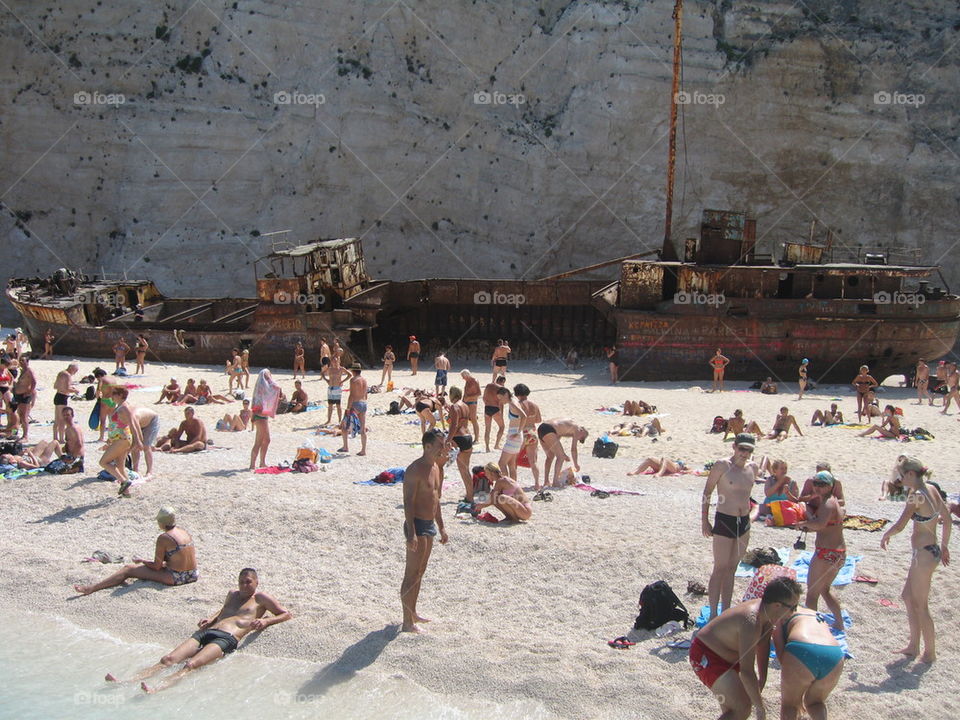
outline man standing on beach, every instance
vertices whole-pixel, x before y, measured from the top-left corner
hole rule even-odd
[[[714,355],[709,362],[713,370],[713,380],[712,391],[723,391],[723,385],[726,365],[731,361],[721,353],[721,349],[719,347]]]
[[[496,421],[498,429],[494,450],[499,448],[504,431],[503,415],[498,398],[498,390],[505,386],[505,375],[497,375],[494,382],[486,384],[482,396],[484,405],[485,421],[485,431],[484,436],[486,452],[490,452],[489,438],[490,439],[491,420]]]
[[[708,593],[711,619],[718,614],[718,599],[724,609],[730,608],[736,568],[748,545],[750,528],[750,494],[759,475],[757,464],[750,459],[755,447],[756,440],[752,434],[740,433],[734,439],[732,457],[715,462],[709,473],[702,496],[701,506],[702,532],[704,537],[713,539],[714,564],[708,587]],[[711,497],[715,489],[718,493],[718,497],[714,525],[710,525],[708,515]]]
[[[506,340],[502,339],[498,339],[497,344],[493,352],[491,363],[493,375],[491,380],[495,381],[498,375],[505,375],[507,370],[508,355],[512,352]]]
[[[930,368],[921,357],[917,363],[914,383],[917,389],[918,401],[917,405],[922,405],[925,397],[928,401],[931,407],[933,404],[933,399],[928,390],[929,384]]]
[[[12,399],[10,403],[10,409],[15,412],[15,416],[23,430],[22,441],[26,442],[28,438],[30,412],[34,403],[36,392],[36,378],[33,371],[29,366],[30,355],[24,353],[19,359],[20,370],[12,389]],[[10,428],[16,431],[16,423]]]
[[[259,582],[257,571],[252,568],[244,568],[239,575],[238,589],[229,592],[221,609],[213,617],[201,619],[198,623],[199,630],[173,650],[161,658],[160,662],[137,674],[132,681],[140,680],[143,692],[152,693],[168,688],[193,670],[212,663],[237,649],[239,641],[249,633],[262,631],[268,627],[291,619],[291,613],[267,593],[257,591]],[[148,686],[145,681],[162,670],[183,662],[183,667],[154,687]],[[118,678],[112,674],[107,674],[105,678],[108,682],[117,682]],[[272,617],[264,617],[269,610]]]
[[[65,442],[64,432],[65,428],[65,423],[62,410],[68,406],[71,395],[78,393],[78,388],[72,384],[72,377],[80,369],[76,363],[72,363],[64,370],[59,372],[54,383],[55,394],[53,399],[54,409],[53,440],[61,443]]]
[[[435,394],[439,397],[442,393],[446,392],[448,377],[448,373],[451,367],[449,359],[445,356],[444,352],[440,352],[435,359],[435,367],[436,371],[435,382]]]
[[[470,372],[467,368],[461,371],[461,376],[464,381],[463,396],[463,400],[469,411],[469,418],[472,425],[474,439],[479,441],[479,431],[477,411],[477,404],[481,394],[479,382]]]
[[[160,421],[159,415],[148,407],[138,407],[133,412],[133,417],[140,426],[143,439],[143,454],[145,458],[146,470],[145,480],[152,477],[153,461],[153,449],[159,435]],[[138,447],[131,450],[133,470],[139,473],[139,463],[141,451]]]
[[[418,614],[416,608],[422,581],[431,552],[434,538],[439,530],[441,544],[446,544],[448,540],[440,508],[441,480],[437,464],[446,453],[447,444],[441,431],[429,430],[422,437],[423,454],[405,469],[403,486],[404,504],[404,521],[403,528],[406,541],[406,553],[405,570],[400,592],[403,615],[402,632],[422,632],[417,623],[430,621]]]
[[[327,401],[328,405],[328,416],[324,425],[330,425],[333,408],[336,407],[338,415],[338,424],[342,423],[342,409],[341,405],[342,391],[342,385],[344,381],[351,377],[350,372],[340,366],[338,362],[335,364],[328,357],[328,364],[321,368],[321,375],[328,385]]]
[[[367,383],[361,374],[361,367],[358,362],[351,367],[353,376],[350,382],[347,409],[340,427],[344,446],[337,452],[348,452],[348,439],[350,431],[356,427],[355,432],[359,432],[361,439],[361,450],[357,455],[362,456],[366,455],[367,437],[365,422],[367,409]]]
[[[407,358],[410,363],[412,371],[410,375],[415,376],[417,373],[421,348],[420,344],[415,335],[411,335],[409,338],[409,342]]]
[[[942,414],[946,414],[952,400],[956,402],[957,406],[960,407],[960,373],[956,362],[951,362],[947,364],[948,370],[946,380],[946,386],[947,392],[944,397]]]
[[[538,459],[537,452],[539,441],[536,431],[537,427],[543,420],[539,406],[529,399],[530,389],[526,384],[520,383],[514,386],[514,393],[518,403],[527,416],[522,447],[525,452],[529,467],[534,477],[534,485],[536,489],[540,489],[540,475],[537,463]]]

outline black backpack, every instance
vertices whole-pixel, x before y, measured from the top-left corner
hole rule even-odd
[[[640,611],[635,621],[634,629],[654,630],[671,621],[682,622],[685,630],[691,623],[688,611],[669,585],[662,579],[648,585],[642,590],[639,600],[639,607]]]
[[[6,439],[0,440],[0,454],[23,455],[23,446],[20,440],[14,438]]]
[[[594,445],[592,455],[598,458],[608,458],[612,459],[616,456],[619,446],[617,443],[609,440],[605,441],[601,438],[596,438]]]
[[[392,415],[401,414],[401,412],[398,401],[391,401],[388,410],[386,414]]]
[[[84,400],[95,400],[95,386],[91,385],[86,388],[84,396]]]

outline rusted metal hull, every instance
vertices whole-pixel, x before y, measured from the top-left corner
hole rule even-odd
[[[723,310],[700,309],[687,311],[613,309],[617,330],[621,380],[709,380],[712,376],[708,361],[718,347],[731,361],[726,373],[728,379],[757,381],[769,376],[781,381],[796,382],[801,359],[809,358],[811,378],[818,382],[849,383],[863,363],[868,365],[877,378],[910,370],[920,358],[931,361],[950,353],[960,332],[960,299],[952,298],[928,303],[919,308],[884,307],[882,314],[858,315],[856,302],[832,300],[759,301],[739,304],[744,315],[734,316]]]

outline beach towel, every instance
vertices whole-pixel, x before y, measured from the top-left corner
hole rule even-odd
[[[832,586],[840,586],[850,584],[853,580],[856,574],[856,563],[863,559],[863,555],[853,556],[848,555],[843,566],[837,576],[833,581]],[[801,551],[798,556],[790,562],[788,566],[793,568],[797,574],[796,580],[801,583],[806,583],[808,575],[810,562],[813,556],[813,551]]]
[[[24,470],[16,468],[3,473],[3,477],[10,480],[17,479],[21,477],[30,476],[42,473],[45,469],[40,468]]]
[[[379,475],[378,477],[384,477],[386,473],[393,476],[392,482],[384,482],[373,479],[362,481],[354,481],[353,484],[362,485],[374,486],[391,485],[395,485],[403,483],[404,479],[405,468],[401,467],[392,467],[394,468],[389,468]]]
[[[279,474],[283,473],[292,472],[292,467],[268,466],[253,470],[257,474]]]
[[[735,577],[748,578],[753,578],[757,570],[757,568],[742,562],[740,562],[735,572]],[[776,549],[783,563],[786,564],[789,558],[791,552],[791,548],[787,547]]]
[[[262,369],[259,374],[255,385],[251,407],[254,414],[266,417],[275,417],[281,391],[280,387],[273,379],[269,369]]]
[[[642,496],[648,494],[646,493],[637,491],[611,488],[605,488],[583,483],[577,483],[574,487],[592,492],[597,490],[608,493],[612,495],[633,495]]]
[[[884,528],[890,521],[884,518],[874,519],[861,515],[852,515],[844,517],[843,524],[843,529],[862,530],[872,532],[878,531]]]

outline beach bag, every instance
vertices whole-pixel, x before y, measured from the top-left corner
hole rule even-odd
[[[768,504],[773,522],[773,526],[778,527],[783,527],[794,526],[799,522],[807,519],[806,504],[789,501],[775,501]]]
[[[44,468],[46,472],[53,474],[75,474],[83,471],[83,459],[79,457],[75,458],[70,458],[69,462],[63,458],[70,456],[62,456],[53,460]]]
[[[86,388],[84,395],[84,399],[88,401],[90,400],[94,400],[96,392],[94,385],[91,385]]]
[[[482,466],[477,466],[473,468],[472,475],[473,486],[475,492],[480,491],[485,491],[489,490],[489,482]]]
[[[634,623],[634,629],[653,630],[671,621],[682,622],[685,630],[692,623],[686,608],[669,585],[662,579],[646,586],[641,592],[638,605],[640,611]]]
[[[787,577],[796,581],[796,570],[791,567],[786,567],[776,564],[767,564],[758,568],[750,582],[743,597],[743,601],[745,601],[762,597],[765,589],[769,582],[778,577]]]
[[[303,473],[314,472],[318,470],[317,464],[307,458],[297,458],[292,464],[291,468],[293,472],[298,472]]]
[[[307,460],[312,463],[316,463],[318,459],[318,451],[314,448],[305,446],[301,446],[297,451],[295,462],[302,460]]]
[[[125,368],[121,367],[115,370],[112,374],[115,376],[120,377],[126,377],[129,375],[128,374]]]
[[[594,444],[592,454],[594,457],[611,459],[616,457],[619,446],[617,443],[610,441],[607,435],[605,435],[601,438],[597,438]]]
[[[521,449],[517,457],[517,466],[520,467],[529,468],[531,467],[529,459],[527,455],[527,445],[525,444]]]
[[[96,402],[91,411],[88,421],[88,426],[90,430],[98,430],[100,423],[101,403],[100,402]]]
[[[21,455],[23,454],[23,446],[21,441],[14,438],[15,439],[8,439],[0,440],[0,454]]]
[[[388,410],[386,414],[390,415],[394,415],[401,414],[401,412],[398,401],[391,401]]]
[[[720,416],[716,416],[713,421],[710,433],[722,433],[726,431],[728,424],[726,418]]]

